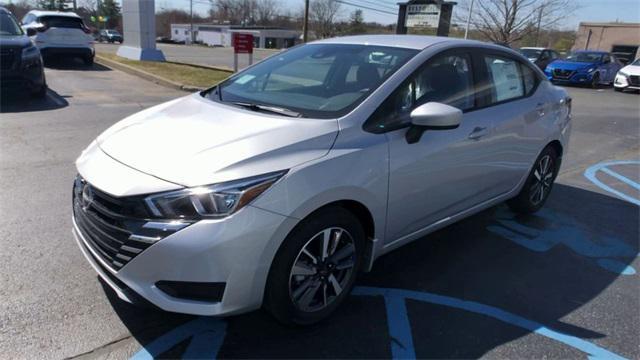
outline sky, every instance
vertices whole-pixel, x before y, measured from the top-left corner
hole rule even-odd
[[[560,26],[564,29],[576,29],[580,21],[610,22],[617,20],[623,22],[633,22],[640,23],[640,0],[572,0],[579,4],[579,9],[575,13],[568,17],[566,22]],[[397,0],[342,0],[346,2],[350,2],[383,10],[393,13],[397,12]],[[378,12],[362,8],[364,13],[365,21],[374,21],[386,24],[396,23],[396,15]],[[178,8],[189,9],[189,0],[156,0],[156,9],[167,8]],[[278,0],[283,8],[294,10],[301,9],[305,0]],[[194,0],[194,10],[203,14],[210,8],[209,0]],[[342,4],[343,12],[345,17],[358,7],[350,5]]]

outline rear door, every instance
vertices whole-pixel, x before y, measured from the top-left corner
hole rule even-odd
[[[85,28],[82,19],[68,16],[42,16],[37,20],[47,28],[45,32],[48,44],[56,46],[70,46],[87,45],[89,38],[85,32]]]
[[[479,111],[485,117],[493,120],[491,134],[483,150],[489,153],[490,161],[486,167],[484,175],[488,186],[488,195],[492,198],[512,191],[527,172],[535,158],[546,135],[542,122],[552,111],[544,91],[537,91],[542,80],[537,72],[528,62],[523,62],[507,53],[489,50],[477,53],[480,58],[477,62],[481,73],[484,77],[483,88],[487,89],[483,102],[485,108]]]

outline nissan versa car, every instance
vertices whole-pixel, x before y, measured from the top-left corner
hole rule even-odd
[[[560,59],[560,55],[554,50],[540,47],[524,47],[519,49],[520,53],[521,53],[542,70],[544,71],[549,64],[555,60]]]
[[[42,97],[46,95],[47,87],[41,55],[37,47],[32,43],[27,35],[23,31],[14,17],[7,9],[0,7],[0,93],[3,95],[10,95],[20,91],[27,91],[33,95],[38,97]]]
[[[621,69],[622,65],[614,56],[606,52],[596,51],[577,51],[572,53],[563,60],[556,60],[547,66],[545,72],[549,80],[555,83],[563,84],[586,85],[596,88],[604,84],[613,84],[617,72]]]
[[[421,36],[358,36],[317,41],[276,55],[237,74],[213,88],[159,105],[126,118],[101,134],[76,160],[78,174],[73,187],[73,232],[86,259],[123,300],[134,302],[141,299],[167,311],[205,315],[229,315],[264,307],[283,323],[310,324],[327,317],[348,296],[358,272],[370,270],[377,257],[445,226],[507,200],[514,212],[533,213],[542,207],[553,186],[570,133],[571,101],[564,89],[553,86],[531,62],[513,50],[480,42]]]

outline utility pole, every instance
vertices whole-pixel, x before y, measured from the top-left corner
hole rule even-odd
[[[537,47],[539,43],[540,31],[541,27],[541,23],[543,12],[543,10],[546,5],[546,3],[543,3],[540,7],[538,19],[537,24],[537,28],[535,42],[535,46]]]
[[[305,0],[305,6],[303,24],[303,41],[305,44],[308,40],[308,32],[309,12],[309,0]]]
[[[468,39],[468,35],[472,13],[474,5],[475,0],[471,0],[471,2],[470,6],[467,20],[466,25],[464,39]]]
[[[193,25],[193,0],[190,0],[190,37],[191,39],[190,44],[191,44],[195,43],[195,39]]]

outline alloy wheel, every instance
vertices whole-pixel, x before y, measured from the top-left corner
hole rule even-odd
[[[533,205],[537,205],[543,201],[550,192],[554,177],[554,172],[553,159],[548,155],[544,155],[535,166],[533,183],[530,188],[529,194],[529,199]]]
[[[293,264],[289,278],[289,294],[295,306],[300,310],[306,312],[314,312],[322,310],[336,300],[348,285],[350,280],[354,274],[356,258],[356,251],[354,239],[349,232],[342,228],[332,227],[323,230],[315,235],[302,247]]]

